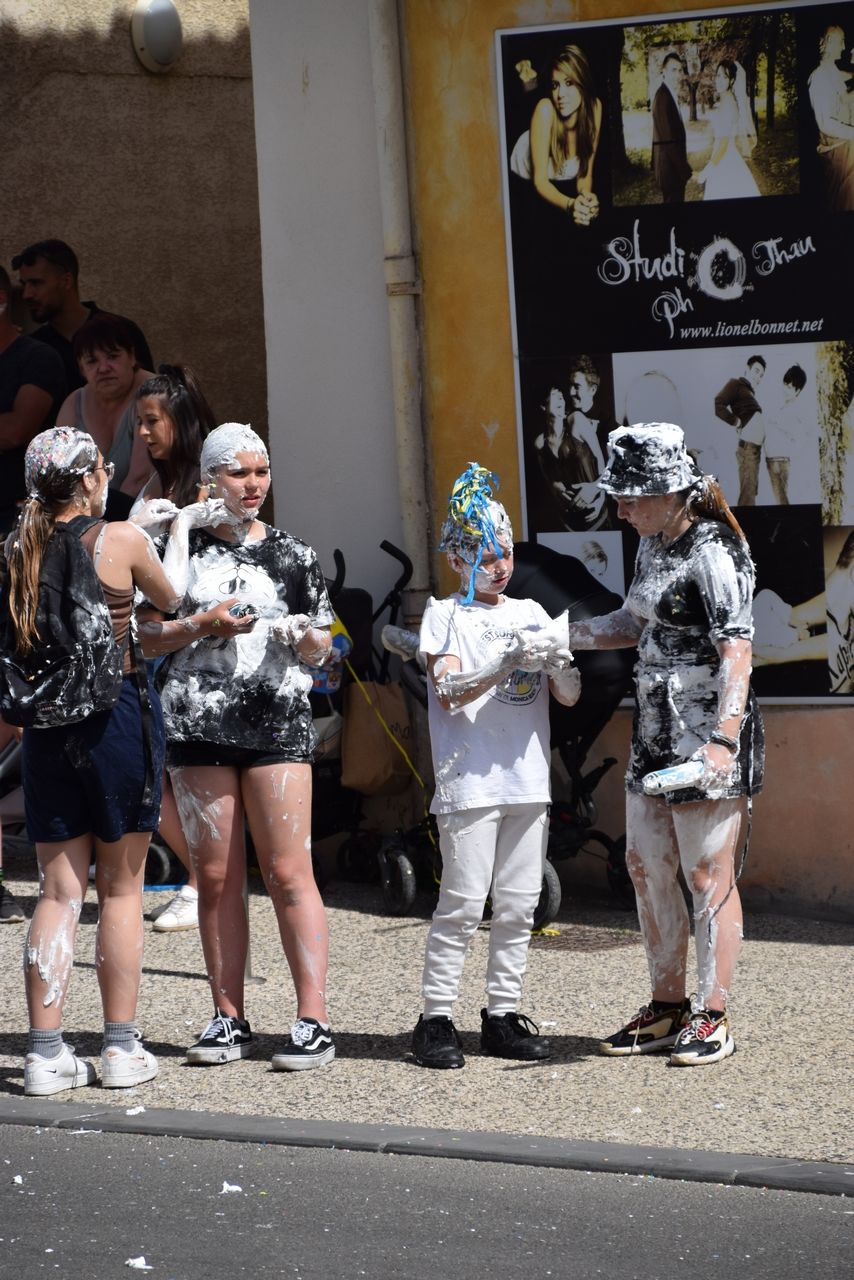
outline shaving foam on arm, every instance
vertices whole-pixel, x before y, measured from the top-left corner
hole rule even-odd
[[[517,666],[522,651],[518,638],[508,639],[507,648],[481,667],[472,671],[462,672],[459,668],[459,659],[449,654],[428,657],[428,669],[439,704],[452,715],[486,694]]]
[[[751,670],[751,642],[745,639],[720,641],[717,647],[720,654],[718,728],[722,733],[737,739],[747,703]]]
[[[607,649],[631,647],[637,645],[644,624],[625,606],[609,614],[571,623],[566,612],[555,618],[549,626],[536,630],[526,630],[520,633],[526,656],[541,653],[548,658],[563,651],[578,649]]]
[[[179,510],[172,523],[163,559],[163,568],[179,599],[183,601],[189,585],[190,567],[189,534],[192,528],[210,527],[233,522],[234,518],[227,510],[222,499],[211,499],[205,502],[191,504]]]

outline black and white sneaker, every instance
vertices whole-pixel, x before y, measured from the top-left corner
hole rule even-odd
[[[217,1008],[215,1017],[211,1020],[196,1043],[187,1050],[187,1062],[192,1065],[218,1065],[250,1056],[254,1050],[255,1042],[248,1022],[225,1014]]]
[[[289,1041],[283,1051],[273,1055],[271,1061],[272,1069],[284,1071],[306,1070],[324,1065],[335,1057],[335,1048],[330,1029],[313,1018],[299,1018],[291,1029]]]

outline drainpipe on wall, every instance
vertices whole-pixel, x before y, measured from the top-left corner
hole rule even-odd
[[[384,250],[384,264],[389,321],[398,478],[402,516],[404,549],[413,563],[413,577],[404,596],[404,616],[409,623],[420,618],[430,590],[430,518],[426,478],[426,456],[421,414],[420,360],[416,319],[416,297],[421,291],[412,246],[402,77],[396,0],[369,0],[369,21]]]

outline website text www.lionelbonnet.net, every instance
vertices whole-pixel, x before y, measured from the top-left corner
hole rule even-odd
[[[761,321],[754,317],[745,322],[738,323],[719,320],[715,325],[681,325],[679,331],[679,340],[702,339],[716,340],[721,338],[764,337],[773,337],[779,335],[801,335],[821,333],[825,318],[770,321]]]

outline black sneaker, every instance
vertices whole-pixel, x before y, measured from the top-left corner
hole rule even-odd
[[[273,1070],[306,1070],[324,1065],[335,1057],[335,1048],[329,1027],[324,1028],[316,1018],[299,1018],[291,1029],[289,1042],[283,1051],[273,1055],[271,1062]]]
[[[497,1015],[489,1015],[486,1009],[481,1009],[481,1048],[485,1054],[498,1057],[530,1061],[543,1060],[550,1057],[552,1050],[550,1042],[546,1037],[541,1037],[537,1025],[525,1015],[514,1012]]]
[[[678,1035],[690,1016],[690,1002],[685,1000],[679,1004],[655,1011],[651,1003],[641,1008],[636,1016],[617,1032],[599,1043],[599,1051],[608,1056],[623,1056],[656,1052],[672,1047],[676,1042]]]
[[[196,1043],[187,1050],[187,1062],[193,1065],[217,1065],[250,1056],[254,1050],[255,1042],[248,1022],[223,1013],[218,1008],[215,1017],[211,1020]]]
[[[446,1016],[431,1017],[426,1019],[421,1015],[413,1032],[411,1049],[416,1062],[421,1066],[438,1069],[448,1069],[463,1068],[464,1060],[460,1038],[451,1018]]]
[[[688,1066],[711,1064],[731,1056],[735,1049],[735,1044],[729,1029],[726,1013],[716,1016],[703,1009],[693,1014],[676,1039],[670,1060],[673,1065]]]
[[[0,880],[0,923],[22,923],[26,918],[24,910],[11,893],[6,887],[4,882]]]

